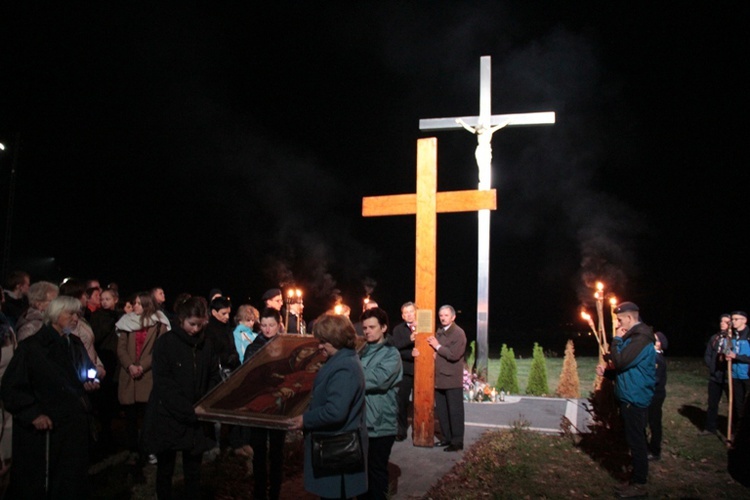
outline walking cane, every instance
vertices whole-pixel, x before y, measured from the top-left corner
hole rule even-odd
[[[45,494],[49,495],[49,472],[50,450],[50,431],[49,428],[46,432],[46,439],[45,462]]]
[[[732,358],[727,358],[728,387],[729,397],[728,421],[727,438],[727,446],[730,447],[732,446],[732,425],[733,403],[733,389],[732,366]]]

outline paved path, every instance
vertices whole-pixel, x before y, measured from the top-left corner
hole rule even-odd
[[[586,399],[569,399],[509,396],[504,403],[464,403],[466,425],[464,446],[467,450],[486,430],[499,429],[508,429],[521,424],[534,431],[555,433],[560,432],[561,419],[564,415],[573,423],[578,430],[585,431],[590,420],[589,414],[586,410],[588,403]],[[437,480],[450,471],[453,466],[463,458],[463,452],[452,453],[444,452],[442,448],[414,447],[410,437],[404,441],[395,443],[390,458],[390,473],[399,477],[393,500],[421,498]]]

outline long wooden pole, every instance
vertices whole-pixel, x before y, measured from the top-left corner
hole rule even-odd
[[[732,445],[732,426],[733,404],[733,389],[732,366],[732,358],[727,358],[728,386],[729,397],[728,410],[728,417],[727,440],[727,445],[731,447]]]

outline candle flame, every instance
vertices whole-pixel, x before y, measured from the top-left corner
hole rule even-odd
[[[294,290],[290,289],[289,289],[287,293],[288,297],[292,298],[294,294]]]
[[[334,308],[334,310],[335,314],[340,315],[342,314],[343,308],[341,304],[336,304]]]
[[[591,319],[591,316],[587,313],[584,311],[582,311],[581,314],[582,319],[586,320],[587,321]]]
[[[296,295],[298,298],[302,296],[302,291],[300,289],[296,289]]]
[[[597,282],[596,285],[596,287],[598,291],[602,291],[604,287],[604,284],[601,282]]]
[[[610,301],[611,306],[614,307],[617,305],[617,300],[615,296],[611,297],[609,301]]]

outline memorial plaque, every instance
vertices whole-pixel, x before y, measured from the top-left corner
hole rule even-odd
[[[233,372],[228,379],[217,386],[198,402],[196,406],[202,406],[206,413],[198,416],[200,420],[276,429],[284,429],[288,427],[290,419],[303,413],[307,408],[315,378],[319,369],[326,360],[324,354],[318,349],[319,341],[311,335],[285,334],[277,334],[251,358]]]

